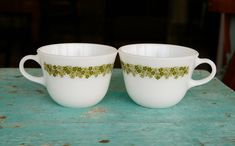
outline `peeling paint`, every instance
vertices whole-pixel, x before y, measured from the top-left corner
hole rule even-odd
[[[20,75],[16,75],[13,77],[18,78],[22,78],[24,76]]]
[[[109,143],[111,141],[109,140],[100,140],[99,143]]]
[[[8,117],[4,116],[0,116],[0,121],[2,119],[6,119]]]
[[[228,118],[230,118],[232,114],[230,113],[225,113],[225,116]]]
[[[35,90],[35,91],[40,94],[44,94],[45,92],[42,90],[39,89]]]

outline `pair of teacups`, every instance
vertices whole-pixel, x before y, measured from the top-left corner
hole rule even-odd
[[[178,103],[182,99],[189,88],[207,83],[216,75],[216,66],[211,60],[198,58],[199,54],[197,51],[187,47],[165,44],[133,44],[120,47],[118,50],[113,47],[105,45],[84,43],[65,43],[63,44],[56,44],[40,47],[37,51],[37,55],[28,55],[22,58],[20,62],[19,68],[21,72],[27,79],[36,82],[45,86],[53,100],[62,106],[79,108],[93,106],[102,100],[108,89],[111,77],[113,66],[117,53],[119,53],[124,79],[126,89],[128,94],[137,104],[150,108],[163,108],[170,107]],[[198,65],[203,63],[206,63],[210,65],[212,70],[209,76],[200,80],[195,80],[191,79],[193,71]],[[27,73],[24,68],[24,63],[28,60],[33,60],[40,64],[44,75],[41,77],[36,77]]]

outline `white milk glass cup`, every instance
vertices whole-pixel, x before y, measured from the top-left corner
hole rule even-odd
[[[22,58],[19,65],[19,69],[23,76],[32,81],[43,85],[47,88],[48,92],[54,101],[63,106],[70,107],[75,107],[79,108],[92,106],[96,104],[103,99],[107,91],[110,82],[111,74],[117,51],[115,48],[109,46],[96,44],[82,43],[67,43],[63,44],[54,44],[41,47],[37,51],[37,55],[28,55]],[[33,60],[40,64],[43,72],[43,77],[36,77],[29,74],[25,71],[24,62],[28,60]]]
[[[121,62],[123,72],[124,80],[127,92],[132,99],[138,104],[150,108],[163,108],[170,107],[178,103],[184,96],[188,89],[192,87],[204,84],[208,82],[215,76],[216,72],[216,66],[211,60],[207,59],[202,59],[198,58],[199,54],[197,51],[190,48],[181,46],[164,44],[133,44],[131,45],[127,45],[122,47],[118,50]],[[206,63],[210,65],[212,70],[209,76],[203,79],[199,80],[192,80],[192,75],[193,71],[199,64]]]

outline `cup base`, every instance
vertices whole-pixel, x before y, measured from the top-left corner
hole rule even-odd
[[[54,100],[56,103],[57,104],[60,106],[66,107],[69,108],[86,108],[94,106],[99,103],[102,99],[94,103],[86,104],[87,105],[83,104],[84,105],[80,104],[76,104],[78,105],[72,104],[67,104],[61,103],[57,101]]]
[[[174,93],[176,94],[171,95],[159,94],[162,92],[158,91],[158,95],[142,94],[142,95],[135,92],[130,92],[134,90],[126,90],[129,92],[127,92],[130,98],[137,104],[144,107],[149,108],[168,108],[174,106],[180,102],[183,98],[185,96],[186,92],[178,92],[178,94]]]
[[[136,104],[146,108],[153,109],[161,109],[170,108],[178,104],[180,101],[177,102],[177,103],[166,105],[149,105],[141,103],[139,103],[135,101],[134,101]]]

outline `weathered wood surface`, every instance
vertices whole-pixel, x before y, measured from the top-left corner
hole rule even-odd
[[[235,93],[216,78],[209,83],[189,90],[184,98],[180,103],[173,107],[165,109],[149,109],[136,105],[127,95],[122,77],[121,70],[117,69],[114,70],[109,90],[104,99],[97,105],[93,107],[81,109],[72,109],[63,107],[56,104],[49,96],[45,88],[38,84],[28,81],[19,73],[18,69],[0,69],[0,146],[51,146],[104,145],[150,146],[189,145],[196,145],[200,146],[209,145],[235,145]],[[208,75],[208,72],[202,71],[194,71],[195,78],[199,78]],[[32,74],[40,74],[40,69],[28,69]]]

